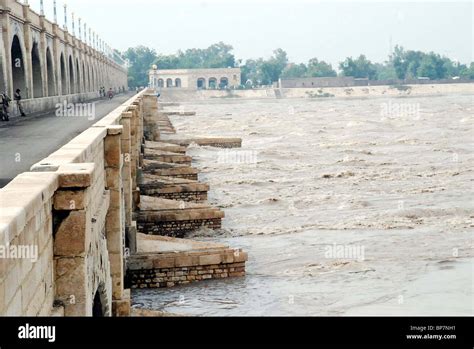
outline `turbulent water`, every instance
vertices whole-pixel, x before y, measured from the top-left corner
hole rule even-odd
[[[472,96],[457,95],[444,97],[344,99],[246,100],[215,99],[184,104],[185,110],[196,110],[197,117],[179,116],[172,119],[179,134],[194,136],[239,137],[243,138],[243,149],[227,150],[192,147],[189,153],[194,157],[194,166],[203,171],[200,179],[211,184],[210,202],[226,211],[223,230],[217,233],[199,232],[193,238],[230,243],[249,252],[248,274],[245,278],[213,281],[165,290],[147,290],[134,292],[135,306],[188,315],[392,315],[408,314],[431,315],[473,314],[474,209],[473,194],[473,172],[474,106]]]

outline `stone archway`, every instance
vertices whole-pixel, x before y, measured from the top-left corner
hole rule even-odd
[[[0,87],[1,91],[0,92],[7,92],[7,83],[5,79],[4,66],[4,62],[5,56],[2,51],[1,53],[0,51]]]
[[[83,60],[82,67],[82,74],[83,88],[83,92],[87,92],[88,90],[87,76],[86,72],[85,63]]]
[[[52,56],[49,46],[46,51],[46,68],[47,72],[48,88],[48,96],[54,96],[57,94],[56,91],[55,83],[54,70]]]
[[[76,83],[75,85],[76,76],[72,56],[69,56],[69,78],[70,94],[72,94],[76,93]]]
[[[43,97],[43,81],[41,67],[41,62],[39,53],[38,44],[34,42],[31,52],[32,71],[33,89],[33,93],[32,98],[39,98]]]
[[[92,66],[92,91],[98,91],[97,85],[97,81],[96,68],[94,63]]]
[[[110,310],[108,306],[107,294],[105,286],[102,284],[100,284],[93,297],[92,312],[92,316],[95,317],[103,317],[110,316]]]
[[[182,87],[182,82],[180,78],[176,78],[178,79],[175,79],[175,87],[180,88]]]
[[[62,95],[67,95],[68,93],[67,77],[66,64],[65,59],[63,53],[61,53],[60,59],[60,63],[61,83],[61,87]]]
[[[23,95],[23,98],[27,98],[26,79],[26,74],[24,64],[24,57],[22,48],[21,43],[19,38],[16,34],[12,39],[11,53],[12,69],[13,87],[13,91],[20,89]]]
[[[76,91],[77,93],[81,93],[82,91],[82,76],[81,76],[79,59],[77,57],[76,60]]]
[[[92,81],[91,66],[89,61],[88,66],[88,91],[91,92],[93,91],[92,85],[93,83]]]
[[[202,89],[206,88],[206,82],[205,78],[199,78],[197,81],[197,87],[198,89]]]
[[[164,80],[162,79],[158,79],[158,84],[156,85],[160,88],[163,88],[164,86]]]
[[[223,76],[220,80],[219,88],[224,89],[228,87],[229,86],[229,82],[228,78],[224,77]]]
[[[217,88],[217,79],[215,78],[210,78],[209,81],[209,87],[210,89],[214,89]]]
[[[166,80],[166,87],[169,88],[173,87],[173,80],[169,78],[169,79]]]

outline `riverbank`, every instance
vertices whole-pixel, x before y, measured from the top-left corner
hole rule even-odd
[[[224,99],[291,99],[295,98],[322,99],[342,98],[346,99],[355,98],[386,98],[432,96],[437,96],[457,94],[474,94],[474,83],[465,83],[461,84],[443,84],[421,85],[383,86],[339,87],[340,88],[307,88],[273,89],[233,90],[226,91],[216,90],[199,90],[201,91],[164,89],[161,92],[163,99],[173,102],[186,102],[199,100]]]

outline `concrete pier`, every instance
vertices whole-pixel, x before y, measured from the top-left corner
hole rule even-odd
[[[139,234],[138,239],[138,253],[129,259],[128,285],[133,289],[140,288],[166,288],[193,283],[199,281],[232,277],[241,277],[245,275],[245,263],[249,256],[241,250],[232,249],[225,245],[219,244],[196,242],[186,240],[155,236],[150,236]]]
[[[192,159],[191,157],[183,154],[159,150],[151,148],[145,148],[144,153],[144,159],[155,160],[162,162],[180,164],[191,165]]]
[[[217,229],[221,229],[221,222],[225,215],[224,212],[205,203],[192,203],[181,201],[163,199],[145,196],[141,196],[140,200],[139,209],[135,214],[134,217],[137,222],[139,232],[152,235],[158,235],[176,237],[185,237],[187,233],[193,232],[202,228]]]
[[[194,202],[206,201],[208,196],[209,185],[192,180],[152,175],[153,174],[144,174],[139,184],[141,194],[144,195],[166,199]]]
[[[154,149],[158,150],[171,152],[176,153],[185,154],[187,150],[186,147],[177,145],[172,143],[156,142],[146,141],[145,144],[145,148],[150,149]]]
[[[238,138],[203,138],[181,139],[176,137],[170,136],[163,136],[163,141],[185,147],[189,147],[191,144],[195,144],[199,146],[205,146],[219,148],[242,148],[242,139]]]
[[[149,160],[143,159],[142,169],[144,173],[155,174],[153,175],[175,178],[180,178],[194,180],[198,180],[198,175],[199,171],[192,167],[186,165],[169,163],[153,160]]]

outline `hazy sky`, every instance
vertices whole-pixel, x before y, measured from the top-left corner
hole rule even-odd
[[[377,62],[385,61],[389,53],[391,37],[393,46],[398,44],[410,49],[434,51],[465,63],[473,61],[473,25],[474,9],[472,1],[456,2],[444,2],[422,1],[415,2],[397,1],[325,1],[293,0],[289,1],[271,0],[68,0],[69,18],[72,11],[82,18],[113,47],[123,51],[131,46],[144,45],[154,48],[157,52],[166,54],[194,47],[204,48],[216,42],[223,41],[233,46],[236,57],[244,59],[270,56],[273,50],[280,47],[287,51],[291,60],[297,62],[304,62],[313,57],[329,61],[335,65],[349,56],[355,56],[364,53],[370,59]],[[47,18],[53,19],[53,0],[44,0]],[[63,0],[58,0],[58,22],[63,23]],[[33,9],[39,9],[40,0],[30,0]]]

